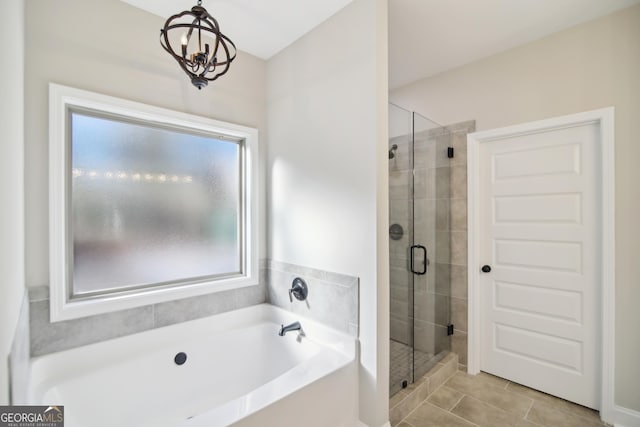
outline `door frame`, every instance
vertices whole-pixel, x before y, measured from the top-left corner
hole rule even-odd
[[[615,330],[615,171],[614,128],[614,106],[591,111],[473,133],[467,135],[468,234],[468,358],[467,373],[474,375],[480,373],[480,360],[481,346],[479,341],[481,333],[480,274],[480,250],[479,246],[480,226],[480,163],[479,158],[480,144],[501,139],[584,124],[600,124],[600,150],[596,153],[600,158],[600,180],[602,192],[601,243],[602,276],[601,313],[600,323],[601,349],[600,379],[601,385],[600,416],[605,421],[610,422],[616,409],[614,400],[615,358],[615,333],[609,333]]]

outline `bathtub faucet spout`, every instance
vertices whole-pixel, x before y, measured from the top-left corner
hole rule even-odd
[[[301,325],[298,321],[286,326],[282,325],[280,330],[278,334],[279,336],[283,336],[288,332],[298,330],[301,335],[304,335]]]

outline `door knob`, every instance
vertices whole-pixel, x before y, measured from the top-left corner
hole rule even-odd
[[[487,273],[491,272],[491,266],[487,265],[483,265],[485,266],[482,266],[481,270],[483,271],[481,272]]]

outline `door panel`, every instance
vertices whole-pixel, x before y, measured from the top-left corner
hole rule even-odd
[[[494,305],[497,309],[510,310],[545,317],[580,323],[582,318],[582,297],[580,292],[573,291],[559,290],[527,284],[503,282],[495,281]]]
[[[529,223],[533,225],[537,223],[566,223],[577,224],[581,223],[581,207],[582,205],[580,193],[570,193],[568,194],[538,195],[522,196],[500,196],[494,197],[494,224],[507,225],[515,223]]]
[[[579,273],[581,271],[582,253],[582,249],[581,244],[570,242],[542,241],[534,241],[526,240],[521,237],[520,239],[508,240],[494,240],[494,265],[498,266],[533,269],[539,269],[549,271],[562,271]]]
[[[600,315],[597,303],[600,296],[600,263],[598,255],[600,206],[599,172],[595,154],[599,149],[599,129],[595,123],[521,135],[484,143],[480,147],[480,219],[480,246],[482,263],[492,265],[492,272],[480,275],[481,314],[481,369],[557,396],[594,408],[598,405],[599,332],[597,327]]]
[[[582,366],[582,343],[543,333],[533,332],[529,330],[495,323],[494,328],[496,350],[512,355],[516,358],[528,360],[539,365],[544,365],[554,368],[566,369],[580,373]]]
[[[546,175],[564,175],[571,174],[576,175],[580,173],[580,146],[577,144],[564,144],[560,145],[551,145],[515,150],[510,152],[496,153],[493,158],[493,169],[494,181],[507,180],[511,181],[515,178],[523,178],[540,177]]]

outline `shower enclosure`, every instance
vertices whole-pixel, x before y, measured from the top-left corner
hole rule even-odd
[[[450,350],[450,240],[450,158],[454,150],[449,146],[451,139],[447,129],[420,115],[392,104],[389,108],[389,179],[390,225],[389,229],[390,247],[391,320],[390,365],[390,396],[421,377]]]

